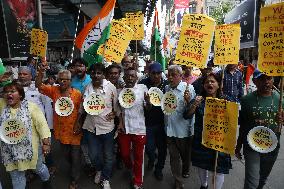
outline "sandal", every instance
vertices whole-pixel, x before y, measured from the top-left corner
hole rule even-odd
[[[75,181],[71,181],[70,186],[69,184],[69,189],[79,189],[78,183]]]

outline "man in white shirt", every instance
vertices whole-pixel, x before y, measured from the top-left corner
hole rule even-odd
[[[83,125],[83,129],[85,130],[88,146],[90,158],[92,162],[96,167],[95,183],[98,184],[100,183],[103,189],[111,189],[109,181],[112,171],[113,158],[114,132],[114,119],[115,115],[119,113],[117,102],[117,91],[115,86],[111,82],[104,79],[105,69],[103,64],[93,64],[89,70],[91,76],[92,82],[86,86],[84,94],[84,98],[88,97],[91,93],[96,93],[104,98],[105,103],[105,107],[102,113],[98,115],[87,115],[85,121]]]
[[[144,148],[146,141],[146,130],[144,112],[144,108],[148,109],[151,108],[149,97],[147,94],[148,90],[144,84],[137,84],[137,72],[135,68],[128,68],[124,73],[125,88],[130,88],[134,91],[135,95],[135,104],[130,108],[122,108],[122,121],[117,129],[120,131],[118,138],[121,152],[121,156],[125,164],[128,169],[133,170],[133,184],[134,189],[143,189],[143,166],[142,168],[144,153]],[[133,161],[131,158],[131,145],[133,150]]]

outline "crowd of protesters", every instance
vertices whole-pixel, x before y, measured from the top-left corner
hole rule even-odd
[[[104,189],[110,189],[113,166],[116,162],[118,168],[124,167],[128,170],[132,189],[143,189],[144,151],[147,156],[147,169],[152,170],[156,179],[162,181],[164,176],[163,171],[168,152],[175,189],[183,189],[185,180],[190,178],[191,165],[197,167],[201,189],[206,189],[212,184],[215,161],[215,151],[202,145],[203,120],[206,97],[218,98],[236,102],[241,105],[239,120],[240,128],[235,152],[238,158],[242,158],[242,151],[245,159],[245,189],[259,189],[263,188],[277,158],[280,147],[279,143],[274,151],[264,154],[255,151],[247,144],[246,137],[250,129],[261,124],[274,130],[283,123],[284,115],[282,110],[278,111],[278,103],[280,96],[273,88],[273,78],[255,69],[252,76],[252,81],[256,87],[255,91],[244,95],[244,72],[238,65],[227,65],[224,71],[215,71],[210,62],[206,68],[200,70],[202,75],[194,75],[190,66],[168,65],[166,75],[160,63],[152,61],[146,63],[144,76],[138,73],[136,61],[125,56],[120,64],[112,64],[107,67],[100,63],[94,64],[88,67],[83,59],[77,58],[64,69],[59,71],[57,75],[47,75],[48,65],[43,63],[37,67],[33,58],[28,58],[28,65],[19,67],[13,65],[10,74],[4,74],[0,76],[2,95],[0,102],[1,115],[0,120],[1,127],[7,119],[14,118],[20,119],[27,130],[27,134],[22,141],[16,144],[7,144],[1,140],[1,156],[2,162],[11,177],[13,189],[25,189],[27,179],[34,173],[38,174],[43,182],[43,188],[52,188],[51,176],[56,174],[56,169],[51,150],[51,134],[53,133],[55,140],[59,141],[62,155],[71,166],[69,189],[80,189],[81,162],[84,162],[86,168],[93,181]],[[164,114],[160,106],[152,106],[148,92],[151,87],[157,87],[164,93],[171,91],[177,98],[177,108],[175,112],[169,115]],[[226,175],[232,169],[231,155],[219,152],[217,162],[215,189],[221,189]],[[103,96],[106,106],[103,112],[98,115],[90,115],[83,109],[83,100],[94,92]],[[72,113],[67,116],[60,116],[55,111],[55,102],[62,97],[67,97],[72,100],[74,107]],[[120,107],[118,98],[121,91],[126,88],[131,88],[135,94],[135,104],[129,108]],[[278,139],[281,135],[276,131]]]

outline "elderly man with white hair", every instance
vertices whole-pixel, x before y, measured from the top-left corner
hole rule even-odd
[[[183,189],[184,187],[183,178],[188,178],[189,176],[192,137],[193,133],[194,118],[190,119],[185,119],[183,115],[186,111],[187,105],[195,96],[195,92],[193,86],[182,81],[182,68],[177,65],[172,65],[168,67],[168,79],[169,85],[166,86],[165,90],[167,92],[171,91],[175,96],[177,100],[177,107],[175,112],[169,115],[165,115],[165,122],[167,138],[168,147],[170,156],[170,164],[172,173],[175,180],[175,189]]]
[[[61,70],[58,74],[58,78],[59,86],[43,85],[42,81],[45,69],[43,65],[39,70],[36,79],[36,85],[41,93],[46,95],[53,100],[54,107],[54,131],[55,139],[59,140],[63,152],[67,160],[71,166],[71,180],[70,184],[69,189],[78,189],[78,181],[80,174],[80,143],[82,136],[80,132],[80,128],[77,124],[78,115],[82,99],[80,91],[71,87],[71,72],[68,70]],[[56,108],[55,105],[58,104],[57,111],[55,111]]]

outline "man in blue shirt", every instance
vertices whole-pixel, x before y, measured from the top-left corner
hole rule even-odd
[[[71,86],[76,89],[77,89],[82,93],[83,93],[86,86],[90,83],[91,83],[91,79],[89,75],[86,72],[86,64],[84,60],[80,58],[77,58],[73,60],[72,64],[74,65],[76,74],[75,75],[72,79],[72,81]]]
[[[32,79],[34,82],[36,75],[36,63],[35,59],[31,56],[30,55],[27,59],[27,66],[31,71]]]
[[[193,86],[186,83],[182,81],[182,68],[177,65],[172,65],[168,67],[168,79],[169,85],[166,86],[166,92],[170,91],[174,93],[176,97],[177,101],[177,106],[176,111],[169,115],[165,115],[165,122],[167,138],[168,147],[170,156],[170,164],[172,173],[175,180],[175,189],[183,189],[184,187],[183,178],[189,177],[190,162],[192,137],[193,131],[194,119],[184,119],[183,115],[186,110],[187,103],[195,97],[195,92]],[[182,162],[179,162],[181,158]]]
[[[87,70],[86,65],[87,65],[85,61],[84,60],[80,58],[77,58],[73,60],[72,65],[73,65],[75,70],[75,74],[72,78],[71,86],[76,89],[77,89],[83,94],[87,85],[92,81],[90,77],[91,76],[86,73]],[[88,154],[89,154],[88,144],[87,142],[86,133],[84,129],[83,131],[83,135],[81,143],[81,147],[86,165],[85,166],[86,170],[90,176],[91,173],[93,168],[92,167],[90,158]]]
[[[238,66],[237,64],[231,64],[227,65],[225,70],[224,71],[223,90],[223,94],[227,97],[233,101],[238,102],[243,95],[243,78],[242,74],[238,69],[237,70]]]

